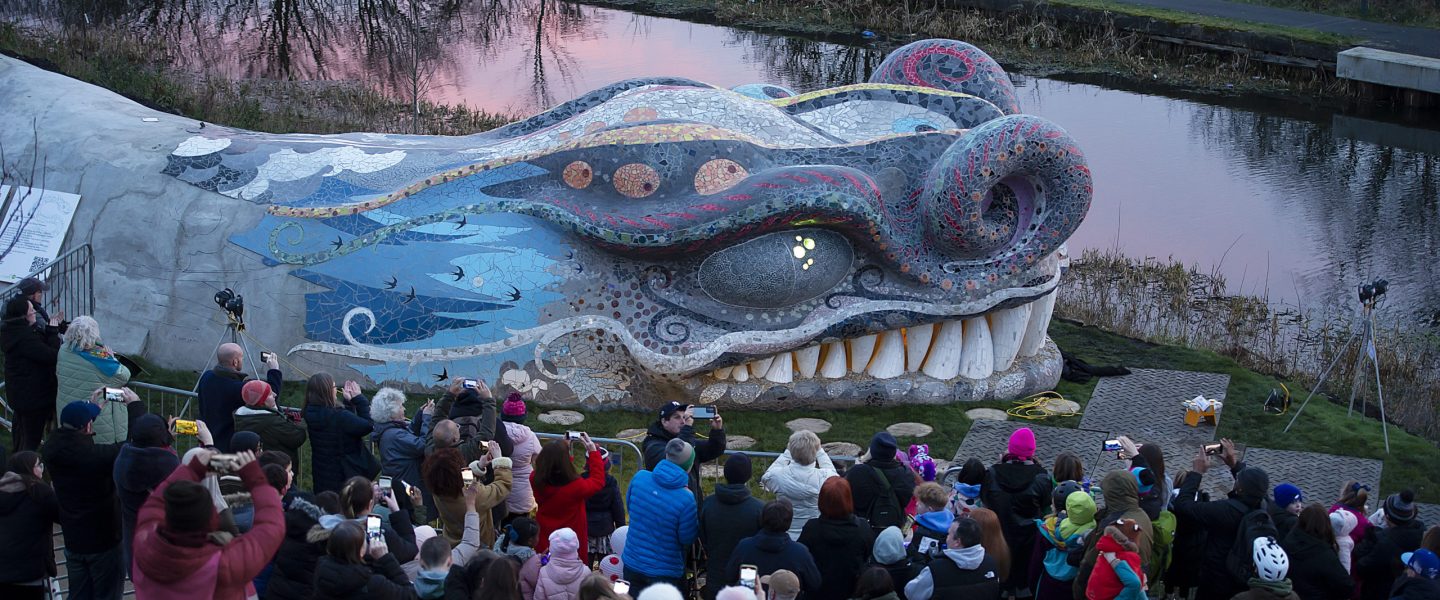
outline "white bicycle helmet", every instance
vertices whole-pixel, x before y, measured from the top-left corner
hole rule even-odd
[[[1288,556],[1281,546],[1270,536],[1256,538],[1253,543],[1253,559],[1257,572],[1257,576],[1262,580],[1270,582],[1279,582],[1286,578],[1289,566]]]

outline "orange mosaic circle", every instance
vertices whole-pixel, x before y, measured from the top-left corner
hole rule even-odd
[[[623,121],[628,122],[635,122],[655,120],[658,116],[658,112],[654,108],[648,107],[637,107],[626,112],[623,116]]]
[[[696,190],[699,194],[706,195],[714,194],[727,190],[748,177],[748,171],[742,166],[734,161],[726,159],[716,159],[704,163],[696,172],[694,184]]]
[[[565,167],[563,171],[562,177],[565,183],[571,187],[577,189],[583,189],[589,186],[593,178],[593,171],[589,164],[583,161],[574,161]]]
[[[660,178],[655,169],[647,165],[638,163],[632,163],[621,166],[614,174],[613,183],[616,191],[630,198],[644,198],[657,191],[660,183]]]

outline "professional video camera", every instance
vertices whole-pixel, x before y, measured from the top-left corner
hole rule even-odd
[[[1362,303],[1368,303],[1376,301],[1388,291],[1388,281],[1384,279],[1377,279],[1376,281],[1359,286],[1358,291],[1359,298]]]
[[[225,288],[215,294],[214,299],[215,303],[228,313],[232,320],[239,324],[243,324],[244,301],[242,297],[229,288]]]

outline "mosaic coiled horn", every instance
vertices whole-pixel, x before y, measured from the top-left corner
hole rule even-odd
[[[1013,115],[994,120],[977,127],[951,145],[932,168],[925,186],[929,205],[927,232],[929,239],[948,256],[963,261],[1010,263],[1013,271],[1054,251],[1079,225],[1090,204],[1092,189],[1090,172],[1078,147],[1066,131],[1042,118],[1029,115]]]
[[[963,93],[989,100],[1007,115],[1019,113],[1020,109],[1013,84],[1001,66],[984,51],[970,44],[955,40],[929,39],[910,43],[889,54],[870,77],[869,82],[921,86]]]

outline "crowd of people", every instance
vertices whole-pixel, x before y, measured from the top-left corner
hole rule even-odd
[[[50,317],[37,310],[45,290],[41,284],[5,304],[3,338],[8,396],[16,410],[15,437],[0,480],[0,598],[45,598],[56,572],[53,526],[61,526],[70,599],[119,598],[129,580],[138,598],[350,598],[530,600],[572,599],[865,600],[1143,600],[1151,597],[1196,600],[1440,600],[1440,527],[1425,528],[1410,490],[1371,499],[1371,482],[1348,482],[1329,506],[1311,500],[1334,490],[1304,490],[1245,464],[1227,439],[1217,456],[1200,451],[1188,469],[1167,469],[1159,441],[1120,440],[1126,468],[1090,475],[1077,455],[1062,452],[1048,466],[1036,458],[1037,439],[1029,428],[1016,429],[1001,457],[967,459],[952,482],[939,476],[925,446],[902,448],[889,432],[877,432],[860,461],[848,466],[829,457],[816,433],[799,430],[761,474],[746,453],[727,453],[724,418],[697,419],[693,407],[670,401],[657,410],[642,443],[644,464],[622,493],[607,452],[583,433],[543,442],[526,423],[529,408],[520,393],[497,399],[483,380],[454,378],[441,398],[407,415],[405,393],[384,387],[368,397],[357,384],[317,372],[305,381],[304,405],[296,411],[276,404],[284,376],[273,356],[259,379],[243,371],[244,349],[225,344],[199,382],[195,429],[153,413],[125,386],[129,373],[104,346],[94,319]],[[1234,477],[1233,491],[1213,500],[1203,490],[1211,468],[1223,465]],[[707,493],[699,467],[723,459],[722,480]],[[309,442],[310,490],[299,486],[303,445]],[[180,455],[176,435],[194,434],[196,447]]]

